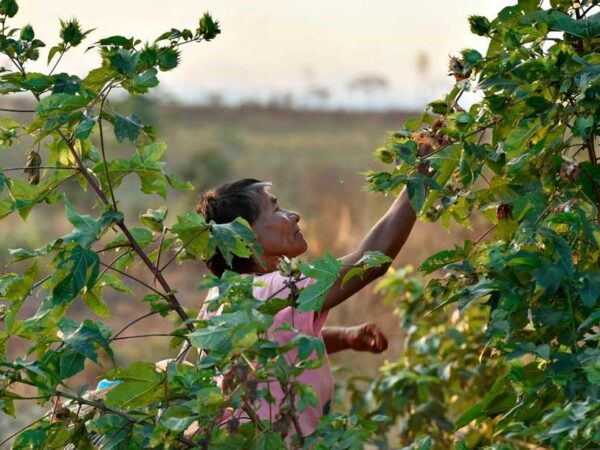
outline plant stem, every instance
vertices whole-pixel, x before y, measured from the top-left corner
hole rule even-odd
[[[586,141],[586,145],[588,152],[588,157],[592,165],[597,165],[597,161],[596,157],[595,148],[594,135],[592,134]]]
[[[114,210],[117,211],[117,203],[114,194],[112,184],[109,173],[108,168],[105,151],[104,138],[102,120],[102,114],[105,102],[111,89],[111,85],[109,84],[106,94],[103,95],[99,111],[98,120],[99,129],[100,137],[100,144],[103,164],[106,178],[113,205]]]

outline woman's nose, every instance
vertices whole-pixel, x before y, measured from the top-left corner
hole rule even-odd
[[[292,220],[293,220],[297,223],[300,221],[301,217],[299,213],[293,211],[289,211],[288,213],[291,218],[292,216]]]

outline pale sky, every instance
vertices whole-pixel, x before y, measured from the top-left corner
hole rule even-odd
[[[97,28],[88,39],[88,43],[113,34],[152,39],[172,27],[194,29],[202,12],[209,11],[221,24],[222,34],[211,42],[184,46],[182,65],[174,71],[160,75],[162,95],[174,95],[186,101],[199,100],[211,92],[221,92],[229,101],[252,97],[263,99],[290,91],[298,102],[308,102],[306,93],[311,86],[323,87],[331,91],[330,106],[361,107],[417,106],[447,90],[452,81],[446,76],[448,55],[468,46],[484,50],[486,40],[470,34],[467,17],[472,14],[481,14],[492,18],[502,7],[517,2],[506,0],[425,0],[413,1],[391,0],[173,0],[167,1],[143,0],[20,0],[20,12],[12,21],[16,24],[32,23],[38,37],[50,45],[58,40],[59,18],[77,17],[85,29]],[[390,86],[386,93],[369,97],[348,91],[346,84],[355,77],[364,74],[376,74],[386,78]],[[83,56],[85,42],[61,63],[62,69],[82,75],[94,66],[98,57],[94,50]],[[420,75],[415,67],[419,53],[428,55],[428,70]],[[45,63],[36,68],[43,71]],[[40,59],[45,61],[46,53]]]

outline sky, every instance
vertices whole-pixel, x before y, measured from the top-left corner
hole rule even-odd
[[[58,41],[59,19],[78,18],[84,29],[97,28],[89,37],[89,42],[111,35],[118,34],[151,40],[172,27],[194,29],[200,16],[207,10],[221,24],[222,33],[213,42],[185,45],[180,67],[171,72],[161,74],[160,96],[191,102],[218,96],[230,104],[253,100],[265,101],[290,95],[296,105],[341,108],[376,109],[417,107],[447,91],[452,81],[447,75],[448,56],[468,46],[484,51],[487,41],[470,33],[467,16],[477,14],[493,18],[500,9],[517,0],[318,0],[172,0],[168,1],[146,0],[21,0],[19,14],[12,20],[15,25],[32,24],[38,37],[50,44]],[[93,50],[84,55],[85,43],[61,61],[61,69],[83,75],[98,63],[98,55]],[[365,75],[383,77],[389,85],[386,89],[368,94],[347,88],[352,80]],[[329,97],[319,99],[310,93],[320,90],[328,93]],[[32,69],[45,70],[45,64],[41,61]]]

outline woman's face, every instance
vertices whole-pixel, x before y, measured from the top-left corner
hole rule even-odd
[[[256,192],[258,202],[260,209],[259,217],[252,226],[257,241],[262,247],[264,251],[263,257],[280,257],[282,256],[293,257],[297,256],[305,252],[307,248],[307,243],[298,224],[300,220],[300,215],[295,212],[286,210],[279,207],[275,196],[268,192],[267,188],[263,188]]]

